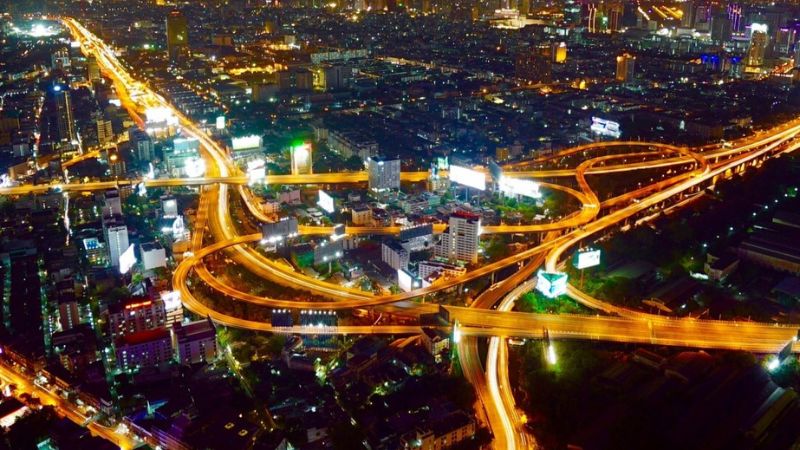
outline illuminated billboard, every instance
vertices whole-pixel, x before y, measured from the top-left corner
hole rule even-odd
[[[145,113],[146,121],[149,124],[155,124],[178,125],[178,119],[169,108],[163,107],[153,107],[145,109]]]
[[[612,121],[596,117],[592,117],[592,123],[590,127],[590,130],[595,133],[600,135],[607,136],[615,138],[619,138],[621,134],[619,123]]]
[[[598,266],[601,260],[601,250],[597,249],[586,249],[588,250],[583,250],[576,253],[573,260],[573,265],[578,269],[583,269]]]
[[[248,135],[250,136],[236,137],[232,138],[232,149],[235,150],[251,149],[256,148],[261,148],[262,144],[262,137],[258,135]]]
[[[329,213],[333,213],[335,210],[334,201],[333,197],[332,197],[322,190],[319,190],[319,197],[317,205],[324,210]]]
[[[454,182],[482,191],[486,189],[486,178],[484,173],[475,170],[460,166],[450,165],[449,170],[449,179]]]
[[[226,121],[225,116],[219,116],[216,118],[215,125],[216,129],[222,131],[220,130],[224,130],[226,125]]]
[[[541,194],[538,183],[531,180],[516,178],[512,178],[501,175],[498,181],[498,187],[500,191],[509,196],[523,196],[533,198],[540,198]]]
[[[405,292],[409,292],[413,290],[417,289],[421,287],[421,281],[415,277],[407,271],[403,269],[397,269],[398,281],[398,287]]]
[[[265,161],[262,159],[255,160],[247,161],[247,170],[248,184],[254,184],[259,182],[263,182],[266,176],[266,172]]]
[[[310,143],[300,143],[302,144],[295,145],[290,148],[291,168],[292,174],[297,175],[308,174],[312,173],[312,160],[311,162],[312,147]]]
[[[125,274],[129,272],[132,267],[134,266],[137,261],[134,251],[134,245],[132,244],[119,256],[119,269],[121,274]]]
[[[568,277],[566,273],[556,272],[548,272],[540,271],[537,275],[537,280],[536,289],[548,298],[555,298],[566,293]]]

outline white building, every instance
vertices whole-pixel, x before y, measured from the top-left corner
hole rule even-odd
[[[481,226],[480,216],[462,211],[451,214],[448,228],[442,236],[440,241],[434,248],[434,252],[435,256],[448,259],[452,261],[461,261],[474,264],[478,262],[478,257],[479,237]]]
[[[178,323],[174,325],[172,334],[173,344],[177,361],[182,364],[194,364],[213,361],[217,355],[217,351],[216,330],[210,318],[198,321],[189,323],[185,325]]]
[[[360,226],[372,224],[372,210],[367,206],[362,204],[354,206],[351,210],[352,218],[352,223],[355,225],[360,225]]]
[[[409,252],[404,248],[395,240],[389,240],[382,243],[382,261],[395,270],[401,270],[399,269],[407,270],[410,257]]]
[[[177,199],[173,196],[169,195],[165,195],[160,198],[163,217],[168,218],[173,218],[178,216],[178,208]]]
[[[460,276],[466,273],[466,268],[435,261],[421,261],[418,265],[418,277],[426,281],[430,277],[438,274],[438,277],[453,278]]]
[[[373,156],[368,159],[369,189],[376,191],[382,191],[400,188],[400,177],[401,165],[399,159],[391,159],[383,157]]]
[[[129,246],[128,230],[126,225],[118,219],[111,218],[103,221],[104,235],[107,249],[111,266],[119,267],[121,254],[127,250]]]
[[[151,242],[149,243],[142,243],[140,246],[140,255],[141,253],[143,267],[145,271],[166,266],[166,253],[164,248],[159,242]]]

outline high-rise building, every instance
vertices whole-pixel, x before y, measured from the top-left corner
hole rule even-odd
[[[754,23],[751,26],[751,33],[750,42],[747,55],[747,61],[746,65],[752,67],[759,67],[763,65],[766,50],[768,43],[768,26],[764,24]]]
[[[90,83],[101,78],[99,66],[97,61],[95,57],[89,56],[86,63],[87,77],[87,81]]]
[[[147,133],[137,128],[132,128],[129,132],[129,140],[131,143],[132,149],[137,159],[141,162],[148,162],[153,160],[155,155],[153,141]]]
[[[711,25],[711,38],[715,43],[720,44],[730,41],[732,36],[732,30],[731,21],[727,14],[722,13],[713,15]]]
[[[686,28],[692,28],[694,24],[696,13],[696,6],[694,0],[686,0],[682,5],[681,27]]]
[[[167,46],[168,56],[170,61],[175,61],[181,57],[187,55],[189,51],[188,32],[188,26],[186,18],[178,11],[173,11],[166,17],[166,24]]]
[[[97,133],[98,144],[102,146],[112,142],[114,139],[114,134],[111,120],[100,119],[96,121]]]
[[[447,230],[442,234],[440,242],[434,248],[434,252],[435,256],[456,261],[461,261],[474,264],[478,262],[478,257],[479,237],[481,226],[481,219],[479,215],[461,211],[453,213],[450,217]]]
[[[106,242],[106,246],[109,256],[109,261],[112,266],[116,267],[120,267],[120,257],[129,247],[128,231],[127,227],[119,217],[113,216],[103,220],[103,225],[104,235]]]
[[[623,83],[633,82],[635,66],[635,57],[628,53],[624,53],[616,57],[616,81]]]
[[[70,143],[77,140],[77,135],[75,129],[73,110],[69,91],[61,86],[57,85],[53,88],[54,92],[56,119],[58,137],[58,141]]]
[[[401,164],[399,159],[395,158],[389,158],[378,156],[373,156],[368,159],[369,189],[376,191],[383,191],[400,188],[400,174]]]

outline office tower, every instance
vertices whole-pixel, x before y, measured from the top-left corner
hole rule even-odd
[[[87,81],[91,83],[92,82],[101,78],[99,66],[95,57],[89,56],[87,59],[86,67],[87,73]]]
[[[693,0],[686,0],[682,5],[682,11],[681,26],[684,28],[692,28],[694,24],[696,16],[697,9],[695,4]]]
[[[175,61],[181,57],[188,55],[188,27],[186,18],[178,11],[173,11],[166,17],[166,28],[168,56],[170,61]]]
[[[109,255],[109,260],[112,266],[119,267],[120,263],[120,256],[129,248],[128,230],[121,218],[113,216],[103,220],[103,227],[107,250]]]
[[[434,248],[434,254],[438,257],[456,261],[460,261],[475,264],[478,260],[478,255],[479,237],[481,225],[481,220],[479,215],[461,211],[453,213],[450,217],[447,230],[443,233],[439,242]]]
[[[720,44],[730,41],[732,36],[732,32],[731,21],[727,14],[721,13],[713,16],[711,24],[711,38],[715,43]]]
[[[369,189],[376,191],[382,191],[400,188],[400,174],[401,164],[399,159],[393,157],[392,159],[379,156],[373,156],[368,159]]]
[[[747,66],[758,67],[763,65],[765,53],[768,42],[768,27],[764,24],[753,23],[751,26],[751,35],[750,42],[747,54]]]
[[[129,140],[131,143],[132,149],[137,159],[142,162],[148,162],[153,160],[155,155],[154,152],[154,143],[147,133],[137,128],[131,128],[129,131]]]
[[[613,32],[617,32],[621,30],[623,25],[623,21],[624,7],[622,3],[618,2],[604,4],[605,16],[607,22],[606,27],[607,31]]]
[[[796,36],[796,30],[788,27],[782,27],[775,33],[775,41],[773,47],[774,54],[778,56],[785,56],[790,55],[791,49],[795,46]]]
[[[70,92],[65,88],[57,85],[53,88],[54,94],[58,140],[62,142],[70,143],[77,140],[77,133],[76,135]]]
[[[632,82],[634,77],[635,57],[627,53],[624,53],[616,57],[616,81],[624,83]]]

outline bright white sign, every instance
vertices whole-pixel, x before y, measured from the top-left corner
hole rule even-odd
[[[574,266],[578,269],[583,269],[598,266],[601,260],[601,250],[597,249],[591,249],[587,250],[576,252],[575,258],[573,262]]]
[[[225,116],[218,116],[215,122],[215,126],[217,130],[224,130],[226,125],[226,121]]]
[[[259,182],[263,182],[266,176],[266,169],[264,160],[252,160],[247,162],[247,175],[249,184],[254,184]]]
[[[554,272],[548,272],[540,271],[537,275],[537,280],[536,289],[548,298],[555,298],[566,293],[567,289],[567,282],[568,278],[566,273]]]
[[[134,266],[137,261],[134,251],[134,245],[132,244],[119,256],[119,269],[121,274],[125,274],[129,272],[132,267]]]
[[[152,107],[145,110],[146,121],[148,124],[152,123],[156,124],[165,123],[168,125],[178,125],[178,119],[172,112],[169,108],[163,107]]]
[[[449,170],[449,179],[454,182],[483,191],[486,189],[486,178],[484,173],[475,170],[460,166],[450,165]]]
[[[262,137],[258,135],[248,135],[250,136],[236,137],[232,138],[232,149],[237,150],[259,148],[262,146]]]
[[[592,117],[592,124],[590,127],[591,131],[598,134],[615,138],[619,138],[621,134],[619,123],[612,121],[596,117]]]
[[[334,202],[333,198],[322,190],[319,190],[319,199],[317,203],[322,209],[329,213],[333,213],[335,210]]]
[[[539,190],[539,184],[531,180],[501,176],[498,182],[498,186],[500,191],[508,195],[519,195],[532,198],[540,198],[541,194]]]

